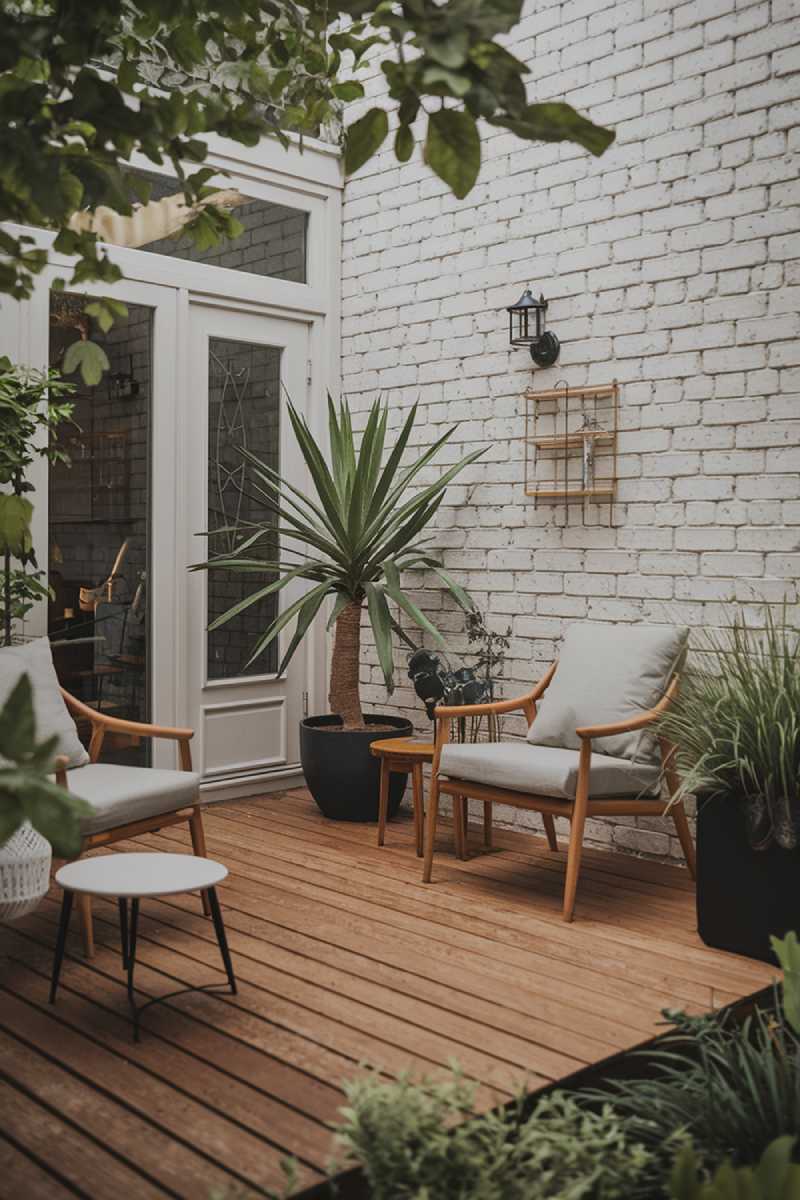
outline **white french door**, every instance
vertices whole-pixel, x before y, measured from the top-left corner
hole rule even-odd
[[[189,360],[181,475],[186,484],[184,523],[188,536],[190,563],[230,551],[250,530],[252,521],[268,519],[268,512],[254,488],[253,468],[240,453],[243,447],[301,487],[305,485],[304,468],[288,422],[287,400],[304,412],[308,395],[309,325],[304,322],[209,304],[189,303]],[[278,775],[295,769],[299,758],[298,731],[307,679],[307,649],[301,646],[284,674],[277,670],[291,634],[291,626],[253,662],[249,661],[260,633],[302,592],[299,586],[265,598],[213,632],[207,626],[221,614],[270,581],[267,576],[218,570],[190,572],[186,580],[182,637],[187,721],[195,730],[194,759],[207,782],[232,783],[269,772]],[[258,557],[278,556],[278,532],[256,550]]]

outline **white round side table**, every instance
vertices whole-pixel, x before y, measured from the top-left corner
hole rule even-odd
[[[215,984],[185,988],[149,1000],[141,1005],[135,1005],[133,984],[140,899],[198,891],[206,893],[217,938],[231,993],[236,995],[237,987],[215,886],[227,877],[229,871],[222,864],[206,858],[181,854],[159,853],[114,853],[74,861],[60,868],[54,879],[64,889],[51,979],[50,1004],[55,1002],[72,907],[75,893],[118,898],[123,968],[127,973],[127,993],[134,1024],[134,1040],[139,1041],[140,1014],[150,1006],[186,992],[218,990],[223,985]]]

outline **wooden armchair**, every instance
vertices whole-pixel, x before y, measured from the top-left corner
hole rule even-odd
[[[665,815],[665,804],[660,795],[662,777],[672,798],[679,783],[674,766],[675,747],[658,737],[659,762],[639,763],[592,750],[594,741],[647,730],[677,695],[679,676],[673,672],[658,702],[622,720],[573,726],[578,748],[529,743],[538,708],[560,665],[556,661],[528,694],[510,700],[467,706],[439,706],[436,711],[436,733],[430,796],[425,829],[423,882],[430,883],[440,794],[452,795],[457,854],[463,858],[466,851],[466,801],[468,796],[483,801],[485,838],[490,842],[492,804],[501,803],[541,812],[550,850],[558,850],[554,819],[559,816],[569,819],[570,831],[562,918],[573,920],[586,818],[615,815]],[[451,720],[463,717],[517,712],[524,712],[529,728],[529,741],[457,745],[449,742]],[[669,809],[692,877],[695,869],[694,847],[682,802],[672,802]]]
[[[96,711],[61,688],[61,694],[73,718],[89,721],[91,728],[88,763],[66,770],[62,760],[56,775],[59,783],[88,801],[95,811],[84,820],[81,853],[185,821],[189,823],[194,855],[206,857],[206,849],[199,795],[199,775],[193,772],[190,745],[194,730],[149,724],[122,719]],[[113,732],[124,733],[136,737],[166,738],[178,742],[180,770],[167,770],[102,763],[98,762],[106,734]],[[79,897],[86,957],[94,954],[91,896],[83,895]],[[203,892],[203,911],[209,915],[208,900]]]

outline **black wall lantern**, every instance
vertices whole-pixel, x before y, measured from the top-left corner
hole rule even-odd
[[[532,360],[540,367],[552,366],[559,358],[560,344],[556,335],[545,329],[545,316],[548,305],[542,294],[537,302],[532,295],[530,288],[526,289],[516,304],[508,307],[509,319],[509,341],[512,346],[529,346]]]

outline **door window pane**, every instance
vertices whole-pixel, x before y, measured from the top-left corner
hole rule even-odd
[[[71,462],[51,465],[49,481],[49,582],[53,591],[48,624],[57,673],[64,687],[95,709],[128,719],[149,720],[149,607],[147,587],[149,543],[149,445],[152,357],[152,308],[129,304],[127,313],[104,335],[85,313],[86,297],[54,292],[50,312],[50,364],[61,369],[66,348],[85,334],[103,347],[111,365],[96,387],[86,386],[78,373],[68,377],[76,386],[73,423],[60,425],[57,441]],[[108,736],[103,746],[102,760],[145,764],[149,744],[135,744],[129,736]],[[89,724],[82,722],[78,732],[88,740]]]
[[[269,518],[263,502],[253,490],[253,469],[242,457],[241,448],[249,450],[274,470],[279,470],[279,422],[281,382],[281,349],[212,337],[209,356],[208,501],[209,554],[213,556],[229,552],[252,531],[249,523]],[[209,680],[276,672],[279,652],[274,641],[251,665],[246,665],[259,636],[277,616],[277,598],[274,594],[251,606],[223,626],[208,634],[207,672]],[[271,580],[273,575],[216,570],[208,572],[208,623]],[[277,533],[274,542],[261,541],[253,553],[263,559],[277,556]]]

